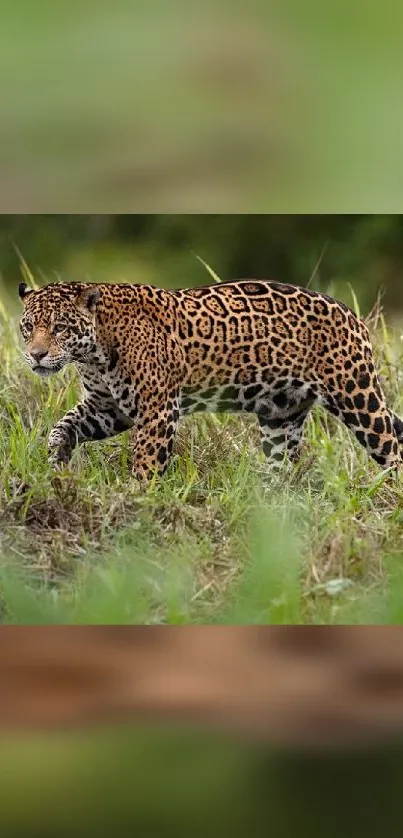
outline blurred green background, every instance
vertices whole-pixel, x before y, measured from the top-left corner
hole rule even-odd
[[[326,212],[399,211],[402,205],[403,127],[401,103],[403,5],[392,1],[306,0],[255,0],[197,4],[188,0],[117,0],[112,4],[83,0],[62,4],[44,0],[18,0],[2,6],[0,34],[1,153],[0,158],[0,211],[7,212],[237,212]]]
[[[329,754],[274,752],[262,744],[252,744],[202,730],[184,732],[177,728],[126,727],[69,734],[62,733],[2,738],[0,827],[5,838],[72,836],[154,836],[163,838],[265,836],[272,834],[281,838],[337,838],[343,834],[370,838],[401,834],[402,821],[401,786],[403,764],[401,750],[381,748]]]
[[[195,254],[209,264],[220,277],[225,280],[244,277],[265,278],[311,286],[335,295],[351,305],[351,285],[364,311],[369,311],[381,290],[384,306],[395,312],[403,306],[402,264],[403,260],[403,215],[150,215],[140,214],[112,215],[39,215],[0,215],[0,291],[12,305],[18,306],[16,286],[21,276],[21,254],[38,282],[52,281],[59,277],[65,280],[142,282],[171,287],[186,287],[213,281]]]

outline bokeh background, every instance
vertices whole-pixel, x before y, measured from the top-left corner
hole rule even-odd
[[[63,628],[4,628],[0,653],[1,692],[0,697],[1,765],[0,827],[2,836],[99,836],[214,836],[280,836],[284,838],[336,838],[344,834],[369,838],[401,834],[402,647],[398,629],[387,627],[382,634],[376,628],[222,627]],[[4,730],[11,722],[13,734]]]
[[[165,214],[15,215],[0,215],[0,293],[18,310],[16,287],[21,277],[22,258],[26,262],[38,283],[58,279],[68,280],[148,283],[169,287],[189,287],[213,281],[198,257],[208,264],[221,279],[264,278],[310,286],[335,295],[351,305],[353,290],[364,313],[369,310],[381,292],[384,308],[394,315],[403,307],[403,215],[236,215]]]
[[[401,102],[403,6],[394,0],[385,0],[381,5],[373,0],[237,0],[198,4],[189,0],[116,0],[111,4],[92,0],[72,0],[67,4],[41,0],[19,0],[2,5],[0,36],[1,151],[0,160],[0,212],[399,212],[402,203],[403,129]]]

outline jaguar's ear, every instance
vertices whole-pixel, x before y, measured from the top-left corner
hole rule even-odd
[[[100,298],[101,294],[100,290],[95,286],[83,286],[78,292],[78,297],[77,302],[79,306],[84,308],[93,313],[95,312],[97,304]]]
[[[19,296],[21,300],[24,300],[31,292],[32,294],[32,289],[29,289],[25,282],[20,282],[18,288]]]

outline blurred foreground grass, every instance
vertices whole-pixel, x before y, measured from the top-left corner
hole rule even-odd
[[[0,355],[0,456],[3,466],[0,481],[0,597],[2,621],[20,623],[254,623],[385,623],[403,621],[402,525],[403,488],[401,482],[390,480],[371,462],[344,428],[319,410],[309,421],[302,461],[292,476],[274,480],[260,451],[255,420],[230,416],[189,418],[181,426],[176,447],[177,457],[164,480],[155,482],[144,495],[130,477],[129,435],[77,451],[68,470],[56,476],[47,465],[46,438],[52,425],[76,400],[76,381],[70,369],[45,383],[31,374],[20,356],[16,321],[3,309]],[[378,318],[372,324],[384,385],[391,406],[402,414],[401,377],[402,346],[399,331]]]

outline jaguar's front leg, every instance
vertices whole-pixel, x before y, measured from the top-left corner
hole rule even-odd
[[[173,444],[179,420],[179,394],[175,391],[167,395],[166,400],[158,405],[148,405],[141,413],[136,424],[136,429],[133,439],[134,444],[133,453],[132,472],[142,485],[146,485],[155,474],[163,474],[169,463],[172,453]]]
[[[108,387],[121,412],[132,420],[134,426],[133,443],[132,471],[143,486],[156,474],[162,474],[167,467],[171,456],[175,434],[179,419],[179,396],[183,372],[181,351],[159,326],[153,326],[148,319],[144,324],[148,343],[144,346],[141,342],[130,351],[117,350],[108,368]],[[133,343],[130,334],[126,343]]]
[[[50,433],[48,441],[49,462],[55,467],[69,462],[75,447],[79,444],[89,441],[102,440],[122,432],[133,426],[133,422],[118,411],[115,405],[97,403],[90,398],[78,404],[66,414],[55,426]]]
[[[70,425],[68,427],[64,426],[63,422],[59,422],[51,431],[48,438],[48,460],[54,469],[61,465],[66,464],[70,461],[74,447],[76,446],[76,437]]]

